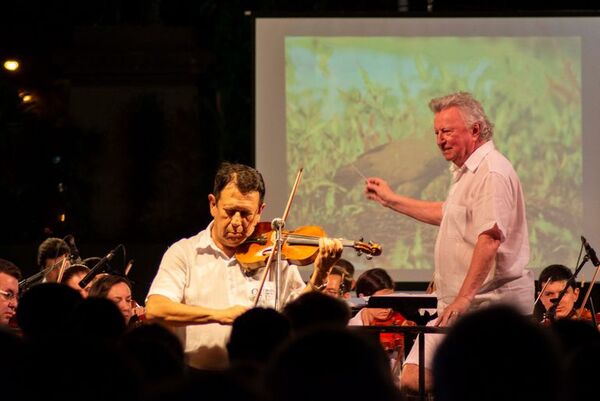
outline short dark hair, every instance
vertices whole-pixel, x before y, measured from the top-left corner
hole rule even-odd
[[[289,321],[285,316],[273,309],[257,307],[247,311],[235,319],[233,323],[230,337],[227,346],[230,361],[248,361],[262,363],[266,363],[270,358],[278,346],[289,337],[291,330]]]
[[[90,269],[86,266],[81,264],[75,264],[66,269],[66,270],[63,275],[62,279],[62,283],[66,283],[73,277],[78,274],[85,274],[89,273]]]
[[[59,238],[50,237],[43,241],[38,248],[37,259],[38,266],[43,270],[46,260],[52,258],[57,258],[63,255],[70,253],[70,249],[67,243],[63,240]]]
[[[9,261],[4,259],[0,259],[0,273],[3,273],[13,277],[18,280],[20,280],[22,276],[21,273],[20,269],[13,263]]]
[[[571,270],[567,267],[563,265],[559,264],[554,264],[546,267],[540,274],[538,282],[540,286],[544,285],[549,278],[550,282],[561,281],[567,281],[571,278],[572,274]],[[576,288],[576,284],[574,280],[569,285],[574,289]]]
[[[88,297],[97,297],[106,298],[111,288],[117,284],[121,283],[125,283],[131,290],[132,288],[130,281],[126,278],[122,276],[116,275],[107,275],[96,280],[92,285],[89,292]]]
[[[285,305],[282,312],[289,320],[293,331],[297,333],[299,332],[322,327],[337,327],[342,328],[346,327],[351,317],[351,312],[346,302],[319,292],[311,291],[302,294],[297,298]]]
[[[336,261],[333,267],[331,272],[335,274],[345,274],[350,276],[351,278],[353,275],[355,270],[354,267],[351,262],[348,261],[344,259],[341,258],[337,261]]]
[[[260,197],[260,204],[263,204],[265,193],[265,186],[263,178],[260,172],[249,166],[237,163],[222,162],[215,176],[213,191],[213,194],[218,202],[222,190],[231,182],[235,183],[238,189],[242,194],[246,194],[250,192],[257,191]]]
[[[394,289],[394,282],[388,273],[383,268],[373,268],[375,269],[370,269],[362,273],[357,280],[356,285],[356,291],[357,295],[371,296],[376,292],[383,289]]]
[[[344,259],[339,259],[334,265],[331,270],[329,274],[337,275],[341,276],[342,280],[340,288],[341,294],[346,293],[352,290],[353,281],[354,267],[350,262]]]

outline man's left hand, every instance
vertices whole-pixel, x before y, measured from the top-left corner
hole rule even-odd
[[[436,326],[447,326],[451,325],[463,314],[468,310],[472,302],[467,298],[463,296],[459,296],[447,307],[445,308],[443,313],[441,317],[437,320]]]
[[[329,273],[330,269],[341,256],[343,248],[341,241],[337,239],[327,238],[319,238],[319,251],[314,263],[315,269],[319,271],[321,274],[325,274]]]

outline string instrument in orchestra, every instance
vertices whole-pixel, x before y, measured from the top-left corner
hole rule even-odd
[[[390,359],[392,372],[395,377],[399,376],[405,352],[405,337],[403,333],[393,332],[381,332],[379,335],[379,340],[382,347],[388,355]],[[416,326],[415,322],[405,319],[398,311],[392,311],[389,317],[384,320],[374,319],[370,322],[370,326],[384,327],[389,326]]]
[[[132,311],[132,315],[130,321],[130,325],[137,326],[143,324],[147,321],[146,312],[146,308],[137,303],[133,298],[130,303],[131,305]]]
[[[404,334],[391,332],[389,333],[383,332],[379,334],[380,342],[385,351],[393,351],[399,348],[404,352]],[[371,326],[385,327],[388,326],[414,326],[417,324],[404,318],[399,312],[393,311],[388,319],[384,320],[373,319]]]
[[[600,322],[600,313],[595,313],[595,316],[589,309],[585,308],[582,312],[578,319],[577,315],[572,318],[576,319],[592,322],[596,324],[597,326]]]
[[[293,231],[283,230],[288,215],[304,169],[300,168],[298,172],[285,208],[281,218],[275,218],[272,223],[264,222],[259,222],[254,229],[253,235],[237,248],[235,257],[246,275],[251,275],[259,268],[266,266],[262,275],[259,287],[254,299],[254,306],[257,306],[267,277],[273,266],[272,262],[276,260],[275,266],[278,266],[279,261],[286,260],[295,265],[306,265],[315,261],[319,251],[319,239],[325,237],[325,233],[322,228],[315,226],[307,226]],[[382,251],[381,246],[370,242],[366,243],[359,241],[351,241],[340,239],[342,246],[355,248],[358,253],[366,253],[368,257],[380,255]],[[279,309],[278,290],[279,282],[278,278],[279,270],[276,268],[274,272],[276,285],[274,306]]]
[[[579,320],[597,324],[596,325],[600,323],[600,313],[593,314],[589,309],[585,308],[581,310],[581,315],[577,315],[580,313],[577,310],[573,309],[569,315],[564,319]],[[540,323],[544,326],[550,326],[553,320],[549,317],[547,313],[544,313],[542,319]]]
[[[304,226],[292,231],[284,230],[282,234],[284,242],[282,249],[282,258],[295,265],[302,266],[313,263],[318,253],[319,238],[326,237],[326,232],[319,226]],[[274,247],[274,230],[272,230],[270,222],[259,222],[256,227],[252,236],[237,248],[235,256],[247,275],[260,268],[265,266]],[[353,248],[360,254],[366,254],[368,258],[382,254],[382,245],[371,242],[356,241],[340,239],[343,246]]]

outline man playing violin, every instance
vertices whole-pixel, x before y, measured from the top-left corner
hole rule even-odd
[[[184,343],[189,365],[196,368],[217,369],[227,367],[226,342],[234,320],[253,305],[264,268],[249,272],[244,270],[235,257],[236,250],[253,232],[265,207],[264,200],[265,188],[262,176],[256,169],[240,164],[223,163],[216,174],[213,193],[208,196],[210,211],[213,220],[205,230],[190,238],[182,239],[171,246],[164,255],[157,274],[150,288],[146,305],[146,315],[148,319],[157,319],[174,327]],[[295,298],[302,292],[320,288],[324,282],[331,267],[341,254],[342,246],[338,240],[321,238],[312,276],[307,287],[303,282],[296,266],[284,264],[281,273],[280,299],[285,303]],[[259,306],[274,306],[274,284],[267,282],[262,292]]]
[[[552,307],[553,301],[557,299],[560,293],[568,283],[572,273],[568,267],[556,264],[546,267],[540,274],[538,282],[543,288],[541,289],[540,300],[546,312]],[[573,318],[576,314],[575,305],[579,295],[579,289],[574,281],[570,283],[568,288],[556,309],[555,319]]]
[[[460,92],[431,100],[429,106],[434,114],[434,131],[436,143],[445,159],[451,163],[452,184],[445,202],[418,200],[394,193],[385,180],[378,178],[368,178],[365,190],[367,198],[393,210],[423,222],[439,226],[434,255],[435,271],[434,275],[439,317],[435,325],[446,326],[464,312],[495,302],[510,302],[527,314],[531,314],[533,302],[533,276],[525,269],[529,256],[529,245],[523,193],[518,176],[509,161],[496,150],[492,141],[493,127],[479,102],[468,93]],[[406,361],[401,380],[403,386],[410,390],[418,390],[418,348],[416,343]],[[430,386],[432,356],[441,336],[425,336],[425,357],[426,387]]]

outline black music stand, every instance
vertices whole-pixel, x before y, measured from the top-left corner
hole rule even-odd
[[[371,296],[368,301],[367,306],[371,308],[390,308],[400,313],[405,319],[414,321],[418,325],[425,325],[435,316],[426,311],[422,316],[419,312],[420,309],[437,309],[437,299],[436,295],[426,294],[399,293],[395,294],[382,296]]]

